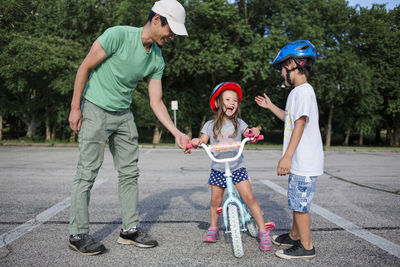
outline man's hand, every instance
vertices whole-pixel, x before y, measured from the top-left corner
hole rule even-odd
[[[72,130],[75,134],[79,134],[78,133],[81,127],[82,119],[82,114],[80,109],[71,109],[69,117],[69,123]]]
[[[273,105],[270,99],[267,95],[267,94],[264,93],[264,96],[256,96],[255,98],[255,102],[260,106],[266,109],[270,109],[272,106]]]
[[[175,137],[176,142],[179,147],[185,152],[183,153],[190,153],[190,149],[186,148],[186,146],[189,142],[190,144],[190,139],[187,135],[180,132]]]
[[[277,175],[279,176],[283,176],[289,174],[291,169],[291,164],[292,158],[288,156],[284,155],[279,161],[277,169]]]

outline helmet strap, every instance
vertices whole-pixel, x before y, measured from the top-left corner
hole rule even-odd
[[[287,67],[283,67],[286,69],[286,80],[291,87],[293,84],[290,77],[290,72],[296,69],[297,67],[294,68],[289,70]]]
[[[286,74],[286,79],[290,86],[293,86],[294,85],[291,80],[290,76],[290,72],[295,70],[299,68],[299,66],[297,62],[298,61],[295,61],[296,65],[297,66],[289,70],[285,65],[284,68],[285,68],[287,73]]]

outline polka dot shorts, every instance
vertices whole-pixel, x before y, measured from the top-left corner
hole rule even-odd
[[[211,169],[210,177],[208,183],[210,185],[215,185],[226,188],[226,181],[224,175],[225,172],[218,171],[213,169]],[[242,181],[247,180],[248,180],[248,174],[246,170],[246,168],[241,168],[232,172],[232,178],[233,184],[237,184]]]

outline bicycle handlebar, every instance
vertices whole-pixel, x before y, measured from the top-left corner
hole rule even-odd
[[[244,135],[248,137],[244,138],[241,142],[238,142],[228,143],[225,149],[234,148],[232,147],[239,148],[239,150],[235,157],[231,158],[219,159],[215,158],[213,154],[212,155],[212,150],[209,145],[203,144],[198,145],[202,147],[203,147],[209,156],[212,160],[219,163],[230,162],[237,160],[239,158],[243,151],[245,143],[249,141],[253,143],[260,141],[264,139],[264,135],[260,135],[255,137],[253,133],[247,133]],[[199,146],[195,147],[190,143],[189,143],[185,146],[190,149],[197,149],[198,147]],[[224,148],[223,144],[219,144],[220,146],[218,150],[223,150]]]
[[[253,133],[250,131],[244,134],[244,135],[250,139],[250,142],[255,143],[258,141],[264,140],[264,136],[263,135],[259,135],[255,137],[254,138],[254,133]]]

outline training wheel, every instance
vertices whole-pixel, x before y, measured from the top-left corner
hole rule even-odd
[[[222,207],[218,207],[216,211],[218,213],[216,214],[221,214],[223,212],[223,208]]]
[[[266,222],[265,225],[265,226],[267,230],[271,230],[275,229],[275,223],[271,221],[270,222]]]

